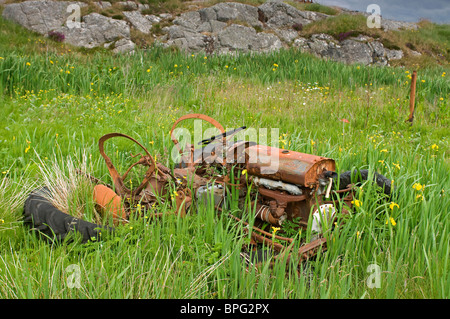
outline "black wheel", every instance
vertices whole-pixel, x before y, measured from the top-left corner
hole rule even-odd
[[[24,225],[28,226],[34,231],[42,235],[49,241],[56,241],[60,242],[64,241],[69,234],[74,235],[76,231],[81,235],[83,243],[98,238],[101,231],[112,231],[113,228],[88,222],[74,217],[63,212],[56,208],[44,195],[50,191],[46,187],[32,191],[25,202],[23,211],[24,219]]]
[[[392,186],[392,181],[388,178],[380,174],[375,172],[373,176],[369,176],[369,170],[366,169],[362,170],[353,170],[344,172],[339,175],[334,172],[328,171],[325,175],[334,179],[333,185],[337,185],[337,180],[339,177],[339,185],[338,189],[341,190],[346,189],[348,185],[353,184],[359,185],[363,182],[371,179],[382,189],[384,194],[388,195],[390,197],[395,190]]]

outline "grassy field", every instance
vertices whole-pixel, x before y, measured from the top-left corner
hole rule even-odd
[[[264,55],[218,56],[193,55],[156,48],[148,52],[138,51],[132,56],[112,57],[109,52],[84,52],[29,34],[0,18],[0,113],[3,123],[0,129],[0,298],[448,298],[450,294],[449,248],[450,212],[449,142],[450,130],[450,68],[442,66],[419,68],[415,118],[412,125],[405,122],[409,113],[409,88],[412,69],[399,67],[382,68],[326,62],[293,50]],[[114,236],[86,243],[47,244],[28,231],[21,223],[23,201],[31,190],[49,179],[68,184],[75,179],[76,200],[82,203],[84,218],[93,220],[93,202],[74,175],[74,168],[80,168],[111,184],[106,166],[98,151],[97,141],[104,133],[121,132],[136,138],[164,165],[172,167],[169,132],[173,122],[182,115],[193,112],[206,114],[221,122],[224,127],[279,128],[277,143],[284,148],[334,158],[339,172],[355,168],[367,168],[391,178],[398,189],[390,202],[380,202],[373,188],[366,184],[357,195],[360,205],[334,232],[327,251],[302,266],[302,271],[296,273],[296,259],[287,264],[278,261],[271,269],[268,263],[260,268],[248,267],[240,256],[240,247],[249,240],[243,226],[206,207],[191,211],[186,218],[167,216],[157,222],[142,218],[118,227]],[[107,149],[121,167],[125,167],[131,145],[117,142]],[[381,268],[381,288],[369,288],[367,283],[371,263]],[[78,203],[67,207],[73,213],[80,213]],[[71,287],[75,273],[79,275],[79,286]],[[7,44],[12,32],[15,36],[16,46]]]

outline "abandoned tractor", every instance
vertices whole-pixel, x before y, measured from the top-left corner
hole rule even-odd
[[[391,181],[376,172],[372,179],[367,170],[337,174],[334,159],[261,145],[247,141],[234,141],[233,135],[247,128],[243,127],[227,132],[219,122],[203,114],[188,114],[178,119],[173,125],[170,135],[179,156],[173,169],[169,169],[154,159],[143,145],[131,137],[120,133],[106,134],[99,139],[99,151],[105,162],[114,185],[108,185],[98,179],[83,172],[95,184],[93,198],[99,211],[111,215],[115,225],[127,222],[131,217],[143,212],[152,212],[151,216],[157,218],[165,214],[177,214],[182,217],[195,212],[198,205],[210,205],[219,214],[224,214],[228,217],[247,226],[246,231],[250,233],[251,242],[242,249],[249,257],[256,256],[255,252],[262,247],[268,248],[275,259],[281,256],[288,261],[293,253],[302,261],[316,255],[319,250],[326,251],[326,240],[323,234],[325,224],[332,226],[340,214],[345,214],[352,209],[354,190],[359,182],[370,179],[377,183],[388,196],[391,192]],[[75,230],[82,234],[84,241],[97,237],[99,229],[113,226],[101,226],[78,219],[59,211],[45,199],[45,188],[32,193],[25,202],[24,221],[36,230],[61,241],[71,232]],[[120,175],[111,159],[105,152],[105,142],[116,137],[126,138],[137,144],[144,152],[132,156],[140,158]],[[180,122],[190,119],[200,119],[208,122],[219,130],[220,134],[201,141],[198,148],[188,143],[181,146],[174,133]],[[314,235],[310,241],[301,243],[297,252],[292,250],[294,238],[276,235],[271,229],[281,229],[288,224],[298,230],[310,228]],[[132,189],[126,187],[125,180],[132,169],[137,166],[143,167],[145,172],[139,185]],[[176,192],[176,203],[171,212],[158,212],[157,206],[169,192]],[[238,216],[228,213],[228,206],[232,200],[245,214]],[[139,211],[135,208],[139,203]]]

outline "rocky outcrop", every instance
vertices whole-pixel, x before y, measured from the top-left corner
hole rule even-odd
[[[64,26],[55,29],[55,31],[63,33],[67,42],[73,45],[88,48],[92,48],[100,46],[105,43],[117,41],[124,38],[129,39],[130,37],[130,29],[125,21],[117,20],[106,17],[97,13],[92,13],[83,17],[80,27],[75,27],[71,28]]]
[[[275,29],[289,27],[295,24],[305,25],[318,20],[324,19],[328,17],[328,15],[320,13],[308,11],[302,11],[298,10],[292,6],[287,4],[283,2],[275,1],[270,1],[265,3],[258,7],[258,9],[260,12],[260,18],[269,28]]]
[[[311,53],[317,56],[349,64],[356,63],[367,65],[371,64],[382,65],[382,66],[387,65],[390,60],[395,60],[403,58],[403,52],[400,50],[391,50],[384,47],[382,43],[370,37],[362,36],[353,37],[340,41],[327,34],[313,34],[310,39],[303,38],[299,38],[295,40],[293,45],[298,48],[303,52]]]
[[[82,2],[58,1],[46,0],[42,1],[29,1],[4,5],[3,18],[17,22],[26,28],[44,35],[54,32],[64,35],[65,41],[73,45],[87,48],[106,47],[117,53],[133,52],[135,45],[131,39],[131,28],[145,34],[152,34],[153,25],[163,23],[168,26],[158,30],[163,33],[153,34],[157,43],[165,47],[174,46],[186,51],[223,54],[237,52],[269,52],[283,48],[295,47],[302,51],[324,58],[347,63],[386,65],[392,60],[400,59],[404,56],[402,50],[388,50],[381,42],[366,36],[349,37],[340,41],[327,34],[315,34],[308,38],[301,37],[299,31],[303,26],[322,19],[327,19],[328,15],[322,13],[300,10],[279,0],[270,0],[259,6],[255,6],[234,2],[224,2],[208,7],[183,13],[174,18],[171,14],[149,15],[145,13],[149,6],[132,1],[115,2],[114,7],[122,8],[123,19],[114,19],[98,13],[91,13],[83,16],[77,26],[69,25],[68,19],[72,12],[68,7],[75,4],[81,8],[88,4]],[[387,29],[414,28],[415,24],[389,20],[382,20],[382,27]],[[106,1],[98,1],[93,4],[103,10],[111,8],[112,4]]]
[[[219,53],[256,51],[261,52],[268,52],[289,46],[289,42],[298,37],[298,32],[292,29],[293,24],[307,24],[317,20],[326,18],[326,15],[298,10],[292,6],[279,1],[269,1],[258,7],[239,3],[220,3],[213,6],[195,11],[183,13],[173,21],[173,25],[162,30],[166,33],[166,46],[174,45],[186,50],[193,51],[206,50],[214,48],[214,51]]]
[[[75,25],[68,23],[68,21],[75,22],[70,18],[73,12],[70,8],[71,5],[76,5],[81,8],[87,5],[81,2],[45,1],[25,1],[27,2],[15,3],[6,5],[3,12],[3,17],[18,23],[26,28],[46,36],[50,32],[62,33],[66,42],[76,46],[88,48],[92,48],[100,46],[106,43],[111,43],[124,38],[129,40],[130,36],[130,29],[127,22],[110,18],[97,13],[92,13],[85,16],[80,19],[79,23]]]
[[[30,30],[46,35],[51,31],[59,29],[64,24],[72,12],[67,12],[67,8],[71,5],[77,5],[81,8],[87,5],[81,2],[68,2],[46,1],[25,1],[27,2],[15,3],[5,5],[3,12],[3,17],[9,20],[12,20]]]

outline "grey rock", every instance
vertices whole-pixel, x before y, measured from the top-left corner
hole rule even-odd
[[[142,15],[140,11],[123,11],[123,14],[132,25],[135,28],[141,32],[149,35],[152,24],[149,19]]]
[[[49,1],[26,1],[19,3],[6,4],[2,14],[5,19],[13,21],[28,29],[44,35],[48,34],[48,32],[59,28],[66,23],[67,19],[72,13],[72,11],[67,12],[70,5],[77,5],[81,8],[87,5],[81,2]]]
[[[161,22],[162,18],[155,15],[145,15],[145,18],[149,20],[148,21],[153,24]]]
[[[312,21],[316,21],[328,18],[330,16],[328,15],[323,13],[311,11],[301,11],[299,10],[300,15],[304,18]]]
[[[386,51],[382,43],[378,41],[371,41],[373,42],[369,42],[368,44],[371,48],[373,51],[373,56],[376,57],[385,57],[386,55]]]
[[[282,48],[282,43],[280,39],[275,35],[270,33],[260,32],[261,33],[257,33],[256,39],[252,42],[252,44],[250,48],[251,50],[255,50],[261,52],[269,52],[276,51]]]
[[[211,26],[211,32],[216,33],[224,29],[227,25],[227,23],[219,21],[216,21],[214,20],[209,22]]]
[[[335,48],[331,49],[332,54],[328,55],[339,61],[349,64],[358,63],[366,65],[373,63],[372,51],[368,44],[350,39],[348,39],[341,42],[339,50]]]
[[[115,54],[124,53],[133,53],[135,48],[135,44],[129,39],[125,39],[125,38],[117,41],[114,45],[115,46],[113,50],[113,51]]]
[[[258,33],[252,28],[236,24],[233,24],[219,32],[217,36],[218,44],[221,48],[225,48],[229,51],[234,52],[232,51],[246,52],[253,51],[268,52],[280,49],[282,45],[281,41],[276,35],[262,32]]]
[[[294,39],[298,37],[298,32],[294,30],[276,29],[274,30],[278,37],[282,39],[284,41],[288,43],[292,42]]]
[[[366,65],[373,64],[382,66],[387,65],[390,60],[401,59],[404,53],[400,50],[390,50],[385,48],[382,43],[366,36],[362,37],[355,37],[339,42],[330,35],[322,34],[313,34],[310,39],[301,37],[294,40],[293,47],[297,47],[303,52],[307,52],[319,57],[350,64],[357,63]]]
[[[239,51],[248,52],[253,42],[256,38],[257,32],[252,28],[243,26],[241,25],[233,24],[218,33],[218,41],[221,47],[227,48],[231,51]]]
[[[319,33],[321,34],[313,34],[311,37],[312,40],[323,40],[329,42],[336,42],[336,41],[333,36],[323,33]]]
[[[210,7],[198,10],[202,22],[216,20],[223,22],[239,22],[247,24],[253,27],[262,27],[262,23],[258,19],[258,8],[253,6],[235,2],[224,3],[220,3]]]
[[[138,3],[138,10],[140,11],[147,10],[151,7],[147,4],[144,4]]]
[[[163,13],[159,14],[159,17],[163,19],[167,20],[172,18],[172,14],[168,13]]]
[[[194,31],[200,26],[202,22],[200,18],[200,13],[197,11],[189,11],[191,12],[182,13],[180,16],[173,20],[173,23],[176,25],[181,26],[187,29]]]
[[[308,24],[313,21],[305,16],[312,16],[299,10],[288,4],[281,2],[274,1],[270,1],[265,3],[258,7],[260,12],[260,16],[267,25],[272,28],[291,26],[298,23],[304,25]]]
[[[97,1],[93,3],[95,4],[95,5],[102,9],[107,9],[113,6],[112,5],[110,2],[104,1]]]
[[[123,7],[127,7],[126,8],[134,10],[138,10],[138,4],[136,2],[132,1],[120,1],[122,2],[117,2],[117,4]]]
[[[198,11],[200,15],[201,21],[206,22],[210,21],[217,20],[217,14],[213,7],[209,7],[201,9]]]
[[[298,37],[300,38],[295,39],[293,43],[293,47],[299,48],[302,52],[309,51],[308,41],[309,40],[303,37]]]
[[[148,4],[142,4],[135,1],[120,1],[122,2],[117,2],[117,4],[129,10],[138,10],[140,11],[145,10],[150,8]]]
[[[130,29],[125,21],[112,19],[96,13],[92,13],[84,17],[80,28],[69,28],[65,26],[55,29],[65,35],[65,41],[73,45],[88,48],[93,48],[101,45],[107,42],[115,41],[121,38],[130,38]]]
[[[168,46],[175,46],[182,50],[189,52],[197,52],[205,49],[206,47],[206,43],[207,37],[203,35],[194,35],[192,36],[188,36],[184,38],[179,38],[168,40],[165,44],[166,48]]]
[[[130,38],[130,33],[129,28],[125,21],[116,20],[96,13],[92,13],[83,17],[78,25],[74,27],[66,23],[68,18],[72,13],[71,9],[67,12],[69,5],[77,4],[81,8],[87,5],[80,2],[46,1],[27,1],[20,3],[15,3],[5,6],[3,13],[4,18],[17,22],[26,28],[37,32],[46,36],[51,31],[59,32],[65,35],[65,41],[73,45],[82,47],[91,48],[122,38]]]
[[[371,39],[370,37],[360,34],[358,36],[354,37],[352,37],[353,40],[362,42],[366,42],[366,43],[370,41]]]
[[[312,41],[308,42],[309,51],[318,57],[325,56],[328,49],[329,48],[328,43],[327,41],[318,39],[312,39]]]
[[[217,33],[224,29],[224,28],[228,26],[228,24],[227,23],[215,20],[210,20],[212,21],[207,21],[202,23],[197,29],[197,31],[203,33],[201,32]]]
[[[395,31],[404,29],[405,30],[416,30],[418,29],[418,25],[416,23],[400,21],[385,19],[381,18],[381,27],[384,31],[393,30]]]
[[[386,55],[388,60],[398,60],[402,58],[403,58],[403,51],[401,50],[397,50],[385,49],[386,51]]]
[[[171,40],[181,38],[192,37],[198,34],[195,30],[190,29],[183,26],[177,25],[171,25],[173,26],[163,27],[162,32],[167,34],[169,39]]]

